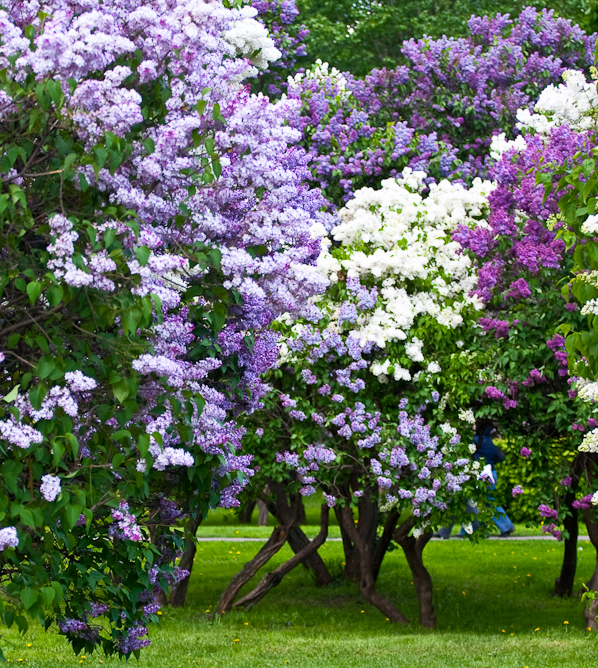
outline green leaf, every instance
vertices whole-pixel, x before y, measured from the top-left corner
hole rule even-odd
[[[225,305],[220,302],[214,303],[214,305],[212,310],[210,314],[212,323],[215,333],[219,332],[223,327],[227,317],[228,311]]]
[[[40,591],[44,605],[48,608],[54,600],[56,596],[56,592],[53,587],[49,586],[50,587],[43,587]]]
[[[137,259],[141,266],[146,266],[148,261],[151,254],[151,250],[146,246],[135,247],[135,255]]]
[[[81,514],[82,510],[79,505],[74,505],[68,504],[65,508],[65,510],[67,525],[69,531],[75,526]]]
[[[129,389],[127,381],[124,378],[117,383],[112,385],[113,394],[119,403],[123,403],[129,395]]]
[[[26,610],[28,610],[35,604],[39,597],[39,592],[35,590],[27,589],[22,589],[20,593],[20,598]]]
[[[139,438],[137,445],[141,458],[145,458],[146,455],[149,449],[150,439],[149,434],[142,434]]]
[[[3,397],[3,400],[8,403],[10,403],[16,399],[18,395],[20,384],[14,387],[8,394]]]
[[[147,153],[151,154],[155,152],[155,144],[153,139],[149,138],[148,138],[143,141],[143,143],[144,147]]]
[[[52,372],[56,368],[54,360],[50,357],[44,357],[40,359],[38,366],[40,379],[41,378],[43,379],[48,377]]]
[[[62,300],[64,295],[64,291],[62,286],[51,286],[46,292],[46,297],[51,306],[54,307],[58,305]]]
[[[36,300],[40,296],[41,292],[41,284],[36,281],[32,281],[27,284],[26,290],[30,300],[31,305],[34,305]]]
[[[52,449],[53,455],[52,464],[53,466],[57,465],[64,455],[65,449],[64,445],[58,440],[54,440],[52,444]]]

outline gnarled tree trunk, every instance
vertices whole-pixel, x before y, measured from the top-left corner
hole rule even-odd
[[[366,492],[358,501],[358,520],[352,522],[352,526],[368,547],[372,560],[375,552],[379,512],[377,503],[372,501],[370,492]],[[361,578],[360,550],[345,526],[343,518],[344,508],[335,507],[335,513],[340,527],[345,559],[345,567],[344,571],[345,579],[352,582],[358,582]],[[379,553],[372,563],[376,563],[378,570],[384,555]],[[374,578],[378,577],[376,571]]]
[[[234,607],[240,606],[249,609],[258,603],[268,592],[282,581],[283,577],[317,550],[325,541],[327,537],[328,531],[329,508],[325,503],[321,508],[320,532],[308,545],[298,552],[290,559],[271,572],[264,576],[255,589],[234,604]]]
[[[593,574],[586,584],[587,588],[591,591],[598,592],[598,524],[595,523],[592,509],[584,509],[583,513],[589,537],[592,544],[596,551],[596,566]],[[586,605],[584,611],[584,618],[586,628],[593,630],[597,629],[596,617],[598,601],[598,597]]]
[[[421,626],[428,628],[436,628],[436,615],[433,602],[433,585],[431,577],[423,562],[423,550],[434,534],[430,530],[416,538],[409,534],[413,525],[410,518],[394,531],[394,539],[402,548],[411,571],[419,605],[419,621]]]
[[[376,590],[373,563],[373,547],[355,525],[351,507],[347,505],[336,513],[342,528],[357,551],[359,556],[360,578],[360,590],[365,599],[380,610],[390,621],[406,625],[410,622],[399,610]],[[366,497],[369,502],[369,492],[366,492],[360,502]]]
[[[294,512],[288,502],[285,488],[282,484],[276,481],[269,481],[268,486],[274,498],[264,499],[267,504],[269,512],[278,520],[280,524],[286,524]],[[333,579],[327,567],[316,550],[308,556],[303,562],[305,566],[311,569],[314,574],[317,586],[324,586],[330,584]],[[288,535],[287,540],[295,555],[311,543],[308,538],[300,527],[297,522],[291,525]],[[304,508],[302,502],[300,507]],[[301,508],[299,513],[301,516]]]
[[[216,609],[217,614],[222,615],[231,610],[238,594],[242,587],[253,578],[260,568],[268,562],[284,545],[288,537],[289,525],[277,526],[268,540],[257,553],[254,558],[247,562],[239,572],[235,575],[222,595]]]
[[[189,571],[189,576],[177,583],[172,589],[170,593],[169,600],[170,605],[174,607],[184,607],[195,556],[197,550],[196,533],[201,521],[200,518],[190,520],[187,527],[188,537],[188,544],[180,559],[179,568]]]
[[[555,581],[555,595],[560,597],[565,596],[570,596],[573,591],[577,562],[577,546],[579,529],[578,524],[578,510],[572,506],[575,499],[575,493],[578,487],[579,479],[584,467],[586,460],[585,456],[580,454],[574,459],[570,473],[572,481],[569,489],[565,495],[564,503],[567,508],[567,515],[564,520],[564,527],[569,535],[565,538],[564,545],[563,561],[560,575]]]
[[[572,595],[577,563],[578,521],[578,512],[572,505],[575,500],[575,492],[569,491],[565,496],[564,503],[568,509],[568,513],[564,520],[563,524],[569,535],[564,539],[564,548],[563,561],[560,576],[555,579],[555,595],[560,597]]]
[[[375,550],[374,550],[372,567],[375,580],[377,580],[382,563],[388,549],[393,538],[393,534],[395,530],[399,515],[397,510],[394,508],[389,512],[385,521],[382,534],[376,543]]]
[[[238,516],[240,524],[251,524],[252,514],[254,509],[256,505],[256,501],[254,500],[245,502]]]

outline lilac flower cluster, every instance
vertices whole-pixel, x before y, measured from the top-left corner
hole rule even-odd
[[[15,548],[18,546],[19,542],[17,534],[17,531],[15,527],[5,527],[0,530],[0,552],[2,552],[8,548]]]
[[[488,386],[485,388],[485,392],[489,399],[502,401],[503,405],[505,409],[516,408],[518,403],[515,399],[511,399],[500,390],[494,386]]]
[[[121,539],[126,539],[137,542],[143,540],[143,535],[137,523],[136,517],[129,512],[129,504],[125,501],[121,500],[117,509],[114,509],[111,514],[114,521],[110,528],[110,534]]]
[[[559,366],[558,374],[561,376],[568,376],[568,356],[565,345],[565,339],[561,334],[557,334],[545,343],[553,352],[555,358],[558,362]]]
[[[58,497],[61,492],[61,480],[56,476],[47,474],[41,477],[40,492],[46,501],[53,502]]]
[[[592,506],[591,502],[592,498],[592,493],[576,500],[572,504],[575,509],[582,510],[590,509]]]

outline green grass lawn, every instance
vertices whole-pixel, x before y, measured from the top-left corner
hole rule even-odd
[[[214,619],[211,613],[230,577],[258,550],[260,544],[221,541],[200,544],[185,610],[165,609],[159,628],[151,629],[152,644],[133,665],[150,668],[212,667],[259,668],[266,666],[312,668],[361,668],[365,667],[456,668],[570,668],[598,666],[598,650],[594,636],[583,631],[582,607],[578,597],[564,600],[551,598],[551,585],[559,570],[562,546],[552,541],[492,541],[477,546],[457,541],[434,542],[426,548],[426,561],[434,581],[439,630],[432,632],[417,627],[417,603],[405,562],[399,550],[388,554],[377,585],[413,622],[408,628],[392,625],[376,610],[362,601],[357,587],[339,581],[328,588],[316,589],[309,573],[299,567],[250,612],[233,612],[222,619]],[[34,626],[24,638],[12,629],[3,631],[0,643],[12,666],[21,662],[32,668],[63,668],[86,664],[116,666],[120,661],[97,655],[76,658],[64,640],[51,631],[47,633]],[[596,560],[592,546],[582,542],[576,587],[591,574]],[[329,543],[320,550],[334,574],[340,572],[342,557],[341,543]],[[271,566],[290,555],[286,547]]]

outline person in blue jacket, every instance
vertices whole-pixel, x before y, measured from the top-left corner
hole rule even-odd
[[[489,464],[492,468],[493,484],[489,486],[489,490],[495,490],[497,481],[497,474],[495,469],[495,465],[505,460],[504,452],[495,444],[492,437],[495,432],[495,426],[490,422],[479,422],[474,428],[476,432],[473,440],[477,448],[473,456],[474,461],[478,461],[483,459],[485,464]],[[497,515],[492,518],[500,533],[500,537],[506,537],[514,533],[515,527],[503,508],[498,506],[496,509]],[[449,539],[453,527],[453,523],[447,527],[441,528],[434,536]],[[462,527],[458,536],[463,537],[467,534]],[[474,512],[474,509],[468,507],[469,512]],[[476,527],[477,522],[474,522],[474,529],[478,528]],[[489,500],[494,500],[493,497],[488,496]]]

